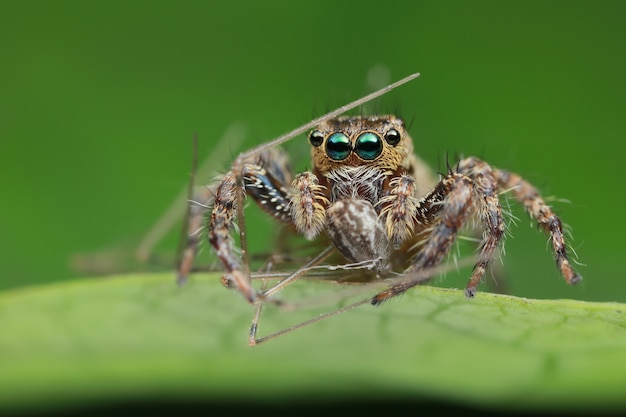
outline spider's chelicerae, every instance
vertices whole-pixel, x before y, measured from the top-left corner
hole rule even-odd
[[[582,278],[572,267],[568,258],[561,221],[533,186],[517,174],[493,167],[476,157],[464,158],[435,184],[421,183],[427,168],[414,153],[413,143],[402,120],[394,116],[337,116],[347,110],[412,78],[408,78],[316,120],[279,139],[240,155],[216,188],[208,228],[209,240],[225,270],[222,282],[239,291],[248,301],[259,305],[251,330],[250,343],[254,344],[275,336],[256,339],[256,326],[261,305],[288,284],[325,259],[335,250],[345,257],[346,263],[370,272],[371,279],[377,279],[400,273],[402,277],[367,301],[375,306],[423,282],[428,276],[418,273],[439,265],[449,252],[459,232],[468,221],[477,220],[483,233],[476,261],[465,290],[465,296],[472,298],[505,232],[499,193],[507,190],[549,236],[558,269],[568,284],[578,283]],[[258,290],[252,286],[249,268],[243,212],[244,194],[250,197],[267,213],[310,241],[324,234],[331,243],[330,247],[272,287]],[[308,138],[311,149],[312,170],[293,175],[288,171],[285,155],[275,145],[309,129]],[[199,237],[197,231],[204,211],[196,206],[191,219],[189,243],[179,271],[179,278],[184,278],[190,270]],[[241,247],[237,248],[231,235],[237,223],[239,227]]]

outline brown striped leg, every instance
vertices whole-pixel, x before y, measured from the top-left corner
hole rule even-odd
[[[485,273],[487,266],[497,249],[504,232],[504,224],[500,205],[496,191],[497,184],[489,166],[485,163],[478,169],[470,169],[462,161],[459,165],[459,172],[450,174],[428,195],[416,205],[415,217],[423,226],[436,222],[436,226],[413,260],[413,266],[406,270],[408,274],[437,266],[448,253],[460,230],[476,209],[478,212],[484,232],[478,258],[464,294],[469,298],[475,297],[477,287]],[[379,294],[372,299],[372,304],[377,304],[410,288],[426,280],[427,277],[417,275],[415,278],[402,282]]]
[[[488,264],[495,254],[505,231],[505,227],[502,215],[502,211],[497,192],[498,186],[492,169],[487,163],[472,157],[462,160],[458,165],[458,172],[468,176],[473,182],[475,186],[478,200],[476,205],[483,230],[483,239],[480,245],[478,259],[466,288],[465,293],[468,298],[474,297],[476,292],[477,287],[485,273]]]
[[[376,295],[370,300],[371,304],[376,305],[413,287],[428,279],[419,273],[420,270],[427,269],[437,266],[448,253],[458,234],[472,210],[473,202],[475,198],[475,188],[473,182],[467,177],[453,172],[443,179],[432,192],[418,202],[416,215],[418,222],[425,224],[433,221],[433,213],[437,214],[434,228],[430,235],[414,257],[412,266],[407,269],[406,273],[410,278],[395,285]],[[411,278],[412,273],[417,273],[414,278]]]
[[[283,153],[277,148],[265,151],[256,158],[237,162],[216,187],[208,189],[211,198],[203,197],[207,204],[191,202],[188,223],[188,234],[178,271],[178,281],[182,284],[191,270],[199,242],[201,226],[207,213],[213,205],[209,222],[209,239],[226,271],[222,279],[225,285],[236,288],[243,293],[248,301],[253,302],[256,296],[251,284],[245,257],[237,253],[231,235],[236,220],[239,224],[240,230],[246,230],[242,219],[238,219],[238,194],[242,187],[237,185],[235,170],[239,170],[243,173],[239,176],[245,187],[245,192],[264,210],[277,219],[287,223],[291,223],[288,192],[283,181],[291,179]],[[245,251],[245,240],[241,245],[241,252]]]
[[[287,165],[277,164],[278,158],[274,150],[263,152],[260,164],[244,164],[242,177],[246,194],[252,197],[259,206],[275,218],[285,223],[292,224],[307,238],[312,239],[323,229],[325,217],[324,205],[328,203],[314,174],[308,172],[298,175],[292,185],[294,190],[291,194],[282,182],[290,177],[285,171]],[[215,250],[224,267],[226,272],[222,279],[225,285],[236,288],[252,303],[260,296],[264,298],[274,293],[296,279],[298,275],[282,282],[258,295],[251,286],[246,260],[236,252],[231,234],[235,221],[238,221],[240,232],[243,228],[239,217],[235,168],[226,174],[217,190],[209,224],[209,241]],[[242,241],[241,250],[246,250]]]
[[[576,284],[582,280],[582,276],[577,273],[573,268],[568,258],[565,241],[562,229],[562,224],[560,219],[545,202],[537,190],[528,182],[516,174],[503,170],[495,169],[494,174],[501,190],[509,190],[523,207],[530,217],[535,219],[545,232],[549,234],[552,247],[555,257],[557,267],[565,280],[569,284]]]
[[[234,226],[234,222],[237,212],[237,193],[236,176],[232,170],[224,176],[223,180],[218,188],[213,209],[211,215],[209,225],[209,241],[215,250],[225,269],[222,281],[225,285],[238,289],[251,304],[256,300],[256,293],[251,284],[249,274],[246,273],[242,267],[240,257],[236,254],[233,239],[230,233]]]

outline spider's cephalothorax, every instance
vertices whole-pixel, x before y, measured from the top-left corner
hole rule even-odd
[[[307,136],[311,147],[312,169],[292,176],[284,153],[273,142],[241,155],[221,180],[216,189],[208,227],[209,240],[226,270],[222,282],[242,293],[249,302],[256,303],[267,300],[312,267],[322,262],[331,253],[328,249],[271,287],[260,291],[253,288],[248,264],[243,209],[244,195],[250,196],[263,210],[310,240],[325,234],[349,265],[373,271],[371,279],[399,272],[404,277],[370,299],[370,303],[376,305],[425,281],[429,277],[419,272],[437,267],[449,252],[460,230],[467,224],[474,224],[483,232],[477,259],[465,292],[468,298],[474,297],[477,288],[506,231],[498,193],[508,191],[549,235],[557,266],[567,283],[576,284],[581,278],[572,267],[568,258],[561,222],[532,185],[516,174],[493,167],[474,157],[464,158],[437,181],[428,167],[413,153],[413,144],[400,118],[388,116],[328,117],[318,119]],[[184,278],[190,269],[198,239],[197,231],[191,230],[186,252],[178,275]],[[230,234],[239,224],[241,247],[239,252]],[[253,321],[250,343],[254,344],[263,339],[255,339],[257,321]],[[203,210],[197,210],[190,224],[197,225]]]
[[[412,181],[406,176],[411,166],[412,143],[401,120],[392,116],[375,116],[371,117],[343,117],[327,121],[309,133],[313,166],[312,173],[299,174],[294,183],[297,190],[302,191],[311,184],[319,204],[312,207],[296,196],[292,201],[291,209],[297,230],[310,239],[324,230],[340,252],[350,261],[357,262],[376,260],[375,270],[383,271],[389,267],[388,262],[392,249],[408,238],[413,227],[412,207],[414,203],[413,195],[406,195],[407,184]],[[391,213],[391,193],[405,193],[402,210]],[[403,217],[395,226],[388,228],[380,215],[387,217],[391,215]]]

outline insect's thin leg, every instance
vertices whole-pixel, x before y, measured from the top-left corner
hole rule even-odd
[[[424,269],[436,268],[448,253],[466,219],[471,212],[475,193],[474,183],[467,177],[459,174],[452,173],[442,180],[433,191],[423,198],[417,206],[416,216],[419,222],[426,224],[435,221],[432,217],[436,216],[436,224],[430,235],[422,245],[412,261],[412,265],[407,271],[407,278],[374,296],[370,301],[372,305],[377,305],[392,297],[397,295],[427,280],[431,276],[414,273]]]
[[[260,298],[266,298],[275,294],[291,283],[301,277],[304,273],[325,260],[333,251],[333,247],[328,247],[315,257],[308,262],[303,266],[267,290],[267,281],[264,279],[260,294]],[[256,345],[261,342],[256,338],[262,308],[264,303],[263,300],[259,300],[257,304],[250,328],[248,341],[250,346]],[[262,341],[268,339],[266,336]]]
[[[262,302],[257,302],[256,305],[255,312],[253,316],[249,332],[249,345],[251,346],[256,343],[256,335],[260,318],[261,313],[264,303]],[[265,274],[269,275],[272,269],[274,262],[273,258],[270,256],[267,261],[263,269]],[[263,279],[262,284],[260,290],[262,292],[266,290],[268,283],[268,279]]]
[[[258,318],[256,318],[254,329],[251,327],[249,342],[251,346],[277,338],[283,335],[321,321],[330,318],[348,311],[365,304],[372,303],[372,298],[366,298],[343,307],[326,313],[323,313],[311,319],[296,324],[257,339],[256,335],[258,330]],[[423,282],[438,274],[447,272],[458,266],[439,266],[421,269],[417,271],[411,271],[397,279],[392,280],[392,282],[404,282],[407,278],[416,282]],[[337,299],[340,300],[356,295],[362,292],[364,288],[350,288],[342,293],[336,293]],[[459,266],[463,267],[468,266],[474,260],[467,258],[459,262]],[[374,287],[375,288],[383,284],[382,281],[377,283],[365,285],[366,288]],[[305,304],[300,304],[296,306],[314,305],[309,298]]]
[[[254,333],[252,333],[252,327],[249,339],[249,344],[252,346],[262,343],[299,329],[306,326],[316,323],[323,320],[340,314],[367,303],[371,300],[369,298],[354,303],[339,309],[327,313],[321,314],[311,319],[286,328],[275,332],[260,338],[256,338],[257,326],[254,327]]]
[[[251,274],[251,279],[256,280],[275,279],[273,280],[284,279],[290,276],[290,283],[296,279],[302,277],[305,273],[307,278],[312,278],[321,280],[328,279],[336,276],[335,281],[340,280],[341,276],[345,276],[346,271],[351,271],[366,270],[371,271],[380,263],[380,259],[369,260],[340,264],[332,264],[314,265],[299,268],[297,272],[298,277],[291,277],[295,272],[277,272],[265,273],[259,272]],[[283,304],[281,301],[277,304]]]
[[[188,274],[191,269],[197,246],[197,241],[201,224],[197,219],[202,217],[192,212],[194,209],[191,202],[194,190],[194,181],[197,175],[198,155],[198,139],[196,134],[193,135],[193,152],[191,172],[188,187],[188,200],[187,209],[181,230],[181,234],[178,247],[176,265],[178,273],[176,282],[180,285],[184,283]],[[190,233],[190,228],[196,231]],[[195,209],[201,209],[196,206]],[[192,243],[189,239],[193,239]],[[196,222],[191,221],[196,219]]]
[[[248,341],[249,345],[252,346],[256,344],[256,336],[260,319],[261,312],[264,305],[264,302],[257,302],[254,315],[253,316],[249,332]],[[267,286],[267,280],[263,280],[263,283],[261,287],[261,291],[265,290]]]
[[[582,276],[575,271],[570,262],[567,252],[565,240],[562,228],[562,223],[560,219],[545,202],[535,187],[518,175],[504,170],[495,169],[494,174],[501,189],[506,190],[510,189],[515,198],[524,208],[530,217],[535,219],[545,232],[549,234],[558,269],[565,280],[569,284],[576,284],[582,280]]]
[[[313,266],[318,265],[326,259],[331,255],[334,249],[332,246],[326,248],[319,254],[285,278],[281,280],[277,283],[268,289],[262,292],[261,295],[265,298],[270,297],[281,291],[283,288],[292,283],[313,267]]]

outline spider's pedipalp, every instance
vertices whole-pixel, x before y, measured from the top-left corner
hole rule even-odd
[[[308,240],[312,240],[323,230],[325,222],[325,208],[328,204],[328,200],[324,194],[324,186],[320,185],[317,177],[312,172],[305,172],[296,176],[293,185],[294,191],[289,204],[290,213],[296,230]]]
[[[411,239],[415,228],[417,207],[417,198],[414,196],[415,192],[415,180],[410,176],[405,174],[395,178],[389,182],[390,191],[388,195],[380,199],[379,203],[382,207],[380,216],[383,220],[385,224],[388,238],[395,248],[398,248]]]

